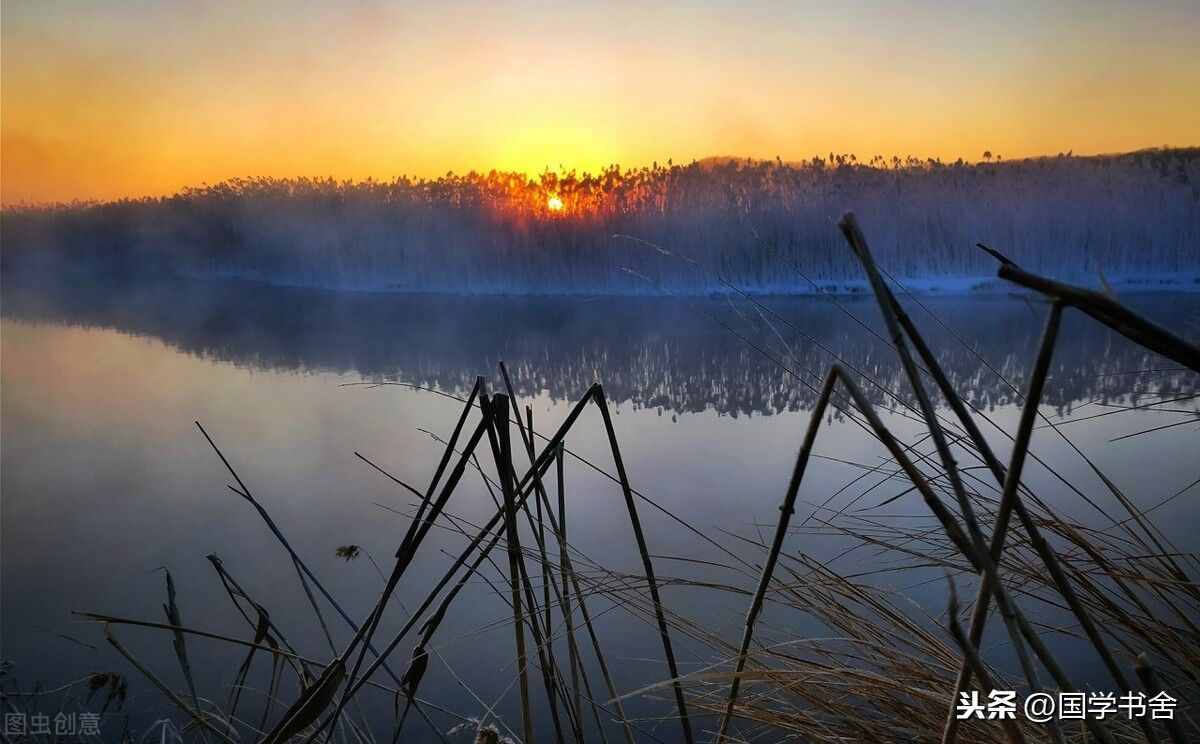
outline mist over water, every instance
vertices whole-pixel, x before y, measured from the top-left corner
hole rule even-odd
[[[367,559],[347,563],[333,556],[338,545],[360,544],[386,569],[406,526],[413,499],[354,457],[357,450],[419,488],[427,483],[441,449],[422,429],[447,435],[460,411],[457,401],[407,386],[361,386],[357,383],[399,382],[464,396],[479,374],[500,390],[496,362],[506,361],[519,399],[532,407],[538,431],[551,432],[592,382],[603,382],[634,487],[749,558],[758,553],[722,532],[753,539],[772,525],[814,397],[810,388],[836,358],[881,386],[865,385],[874,402],[890,410],[909,398],[893,356],[881,339],[877,308],[869,298],[502,298],[333,292],[237,282],[15,282],[5,277],[3,313],[3,407],[4,651],[21,679],[59,683],[99,670],[131,670],[105,643],[98,628],[72,618],[73,609],[162,621],[163,564],[174,574],[185,624],[242,637],[250,631],[230,605],[205,556],[214,552],[308,656],[330,655],[289,561],[250,507],[226,489],[227,475],[191,423],[201,420],[304,558],[354,617],[366,617],[381,583]],[[1194,394],[1199,380],[1072,312],[1067,315],[1042,410],[1085,452],[1101,455],[1105,473],[1147,508],[1194,481],[1195,423],[1115,443],[1118,436],[1195,416],[1195,400],[1172,405],[1185,413],[1121,412],[1115,406]],[[1028,297],[902,297],[959,390],[999,426],[1011,430],[1047,308]],[[731,582],[720,555],[666,515],[644,504],[641,512],[669,608],[720,634],[738,633],[746,597],[671,584],[673,578]],[[500,700],[512,677],[512,634],[503,604],[483,580],[472,582],[434,641],[455,673],[486,701]],[[618,572],[641,571],[618,488],[574,461],[567,471],[572,540],[580,551]],[[797,517],[802,520],[864,471],[853,463],[881,463],[883,450],[836,414],[823,429]],[[631,690],[666,677],[657,637],[641,620],[598,599],[594,612],[621,689]],[[466,540],[449,529],[438,529],[405,580],[380,635],[390,637]],[[915,495],[881,506],[904,489],[888,482],[863,495],[865,485],[838,495],[829,508],[916,524],[926,517]],[[1122,301],[1191,338],[1200,336],[1200,295],[1122,295]],[[229,684],[242,654],[221,644],[189,640],[199,687],[211,694]],[[945,608],[944,580],[937,569],[879,576],[935,617]],[[1096,477],[1050,430],[1038,430],[1033,450],[1089,493],[1099,492]],[[422,694],[460,713],[479,714],[478,705],[438,660],[424,682]],[[120,639],[169,680],[177,676],[168,636],[121,628]],[[1036,466],[1028,482],[1063,514],[1091,523],[1103,519]],[[1153,512],[1167,536],[1187,551],[1200,533],[1195,510],[1178,500]],[[594,411],[567,440],[572,450],[604,467],[611,461]],[[765,643],[818,632],[809,619],[768,609],[761,632]],[[455,496],[449,511],[478,525],[494,508],[476,477]],[[846,542],[808,532],[794,536],[788,548],[832,560]],[[163,699],[144,685],[132,690],[131,717],[145,723],[166,710]],[[716,662],[704,645],[681,637],[677,650],[685,672]],[[895,559],[858,550],[832,564],[846,573]],[[904,441],[916,441],[921,428],[897,409],[884,417]],[[634,714],[652,718],[671,710],[666,699],[638,699],[628,704]],[[367,714],[382,727],[390,720],[390,699],[367,697]],[[497,709],[514,727],[520,716],[510,693]],[[673,742],[678,728],[647,722],[654,736]],[[435,740],[423,726],[409,726],[412,741]],[[336,643],[345,643],[349,632],[330,619]],[[1003,665],[1003,640],[997,635],[991,647]],[[398,649],[395,667],[401,672],[408,643]],[[988,427],[1001,454],[1007,440]]]

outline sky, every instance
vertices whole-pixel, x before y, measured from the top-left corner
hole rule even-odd
[[[185,186],[251,176],[391,179],[400,175],[435,177],[448,171],[626,167],[723,155],[796,160],[830,152],[978,160],[985,149],[1009,158],[1069,151],[1088,154],[1200,143],[1200,2],[1178,2],[739,2],[276,2],[5,0],[0,8],[0,197],[4,204],[169,194]]]

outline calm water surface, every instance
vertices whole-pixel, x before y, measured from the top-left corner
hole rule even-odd
[[[422,298],[263,288],[249,285],[185,284],[138,288],[85,286],[5,287],[2,328],[2,649],[19,680],[57,685],[100,670],[131,671],[94,626],[71,616],[74,609],[163,621],[163,565],[175,576],[184,624],[240,637],[251,636],[205,557],[215,553],[304,654],[331,655],[287,556],[249,505],[226,489],[227,475],[192,423],[201,420],[310,567],[355,619],[365,617],[382,584],[369,559],[344,562],[333,555],[338,545],[360,544],[386,571],[408,521],[413,499],[354,456],[358,451],[420,489],[428,482],[442,447],[423,430],[449,434],[461,404],[421,389],[347,384],[397,381],[464,396],[478,374],[498,385],[497,361],[508,363],[518,396],[532,408],[537,428],[549,434],[594,380],[605,384],[631,480],[648,497],[736,551],[753,555],[734,535],[758,539],[773,524],[819,378],[835,357],[905,400],[897,366],[880,339],[876,308],[868,300],[765,300],[765,308],[722,300]],[[1047,308],[1020,298],[928,298],[912,311],[963,394],[1002,428],[1015,429],[1018,398]],[[1196,390],[1197,377],[1164,370],[1172,365],[1075,315],[1068,315],[1046,397],[1045,415],[1063,421]],[[467,716],[483,709],[458,679],[518,729],[509,610],[482,580],[470,583],[434,640],[444,660],[434,660],[421,695]],[[1185,412],[1124,412],[1062,427],[1142,507],[1152,506],[1200,477],[1194,400],[1163,407]],[[567,466],[569,530],[579,551],[615,571],[641,572],[619,488],[576,462]],[[840,416],[825,427],[801,495],[800,520],[882,456],[882,449]],[[603,597],[591,608],[621,689],[632,689],[667,676],[657,639],[649,627]],[[640,512],[661,576],[747,584],[728,570],[680,559],[721,560],[720,554],[661,512],[643,503]],[[402,584],[379,637],[390,638],[466,541],[450,529],[436,529]],[[668,608],[719,634],[738,635],[746,597],[668,584],[663,593]],[[221,699],[243,656],[228,645],[191,639],[188,643],[201,694]],[[1193,338],[1200,333],[1200,297],[1158,295],[1124,299]],[[1052,431],[1042,429],[1034,450],[1087,492],[1101,494],[1095,475]],[[181,685],[166,634],[122,627],[120,639],[165,678]],[[1200,543],[1200,509],[1181,498],[1154,512],[1168,537],[1190,551]],[[475,524],[490,518],[493,504],[478,477],[468,474],[448,510]],[[1104,520],[1035,466],[1029,480],[1060,511],[1100,525]],[[945,608],[944,584],[912,574],[881,576],[934,614]],[[573,451],[608,468],[611,463],[594,409],[567,440]],[[766,640],[819,632],[805,617],[769,607],[763,626]],[[629,702],[650,735],[673,742],[677,726],[652,720],[670,705],[654,698]],[[135,678],[127,710],[144,725],[165,712],[162,699]],[[901,490],[889,483],[857,501],[868,482],[838,495],[829,507],[870,508]],[[845,547],[839,538],[796,534],[787,548],[828,559]],[[718,662],[711,650],[679,637],[677,652],[685,671]],[[876,512],[880,519],[925,516],[912,494]],[[859,550],[834,563],[842,571],[899,558]],[[903,439],[915,441],[919,427],[894,412],[884,417]],[[383,729],[391,702],[381,695],[368,699],[367,714]],[[338,645],[350,635],[328,606],[322,608]],[[1113,443],[1121,435],[1183,420],[1186,424]],[[415,719],[406,729],[413,742],[432,735]],[[895,405],[888,393],[869,388],[879,405]],[[406,640],[394,660],[399,673],[411,646]]]

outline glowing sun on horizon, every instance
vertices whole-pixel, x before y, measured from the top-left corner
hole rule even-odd
[[[558,212],[563,210],[564,206],[563,201],[556,195],[550,195],[547,200],[547,209],[553,212]]]

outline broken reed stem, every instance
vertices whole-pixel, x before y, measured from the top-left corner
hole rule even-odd
[[[897,316],[898,305],[879,272],[864,235],[853,213],[846,213],[838,224],[865,271],[876,297],[894,348],[917,399],[921,414],[925,421],[944,471],[951,485],[970,539],[971,548],[977,557],[974,562],[983,574],[992,576],[990,583],[997,596],[997,601],[1014,648],[1031,690],[1038,691],[1040,687],[1036,670],[1023,643],[1014,615],[1018,611],[1008,598],[998,576],[998,569],[985,545],[983,536],[954,458],[935,410],[907,344]]]
[[[570,610],[570,592],[566,582],[570,580],[577,595],[581,610],[593,639],[601,666],[614,698],[616,697],[615,692],[612,688],[611,681],[608,677],[604,662],[591,627],[590,619],[587,615],[586,609],[583,605],[584,595],[580,588],[577,578],[570,569],[566,537],[565,514],[565,504],[562,485],[562,457],[564,448],[561,437],[575,423],[575,418],[586,404],[589,397],[593,398],[602,411],[617,467],[620,482],[627,502],[631,508],[631,518],[634,523],[635,536],[639,537],[639,547],[642,551],[644,562],[648,562],[648,557],[635,511],[632,508],[632,503],[631,493],[635,493],[629,485],[627,476],[624,472],[623,464],[620,459],[620,454],[617,448],[609,415],[602,391],[598,385],[588,391],[572,410],[567,422],[562,426],[556,435],[557,441],[554,439],[548,440],[547,446],[535,460],[533,456],[532,440],[534,435],[532,418],[527,410],[528,422],[528,435],[526,432],[518,410],[517,417],[518,426],[522,431],[522,438],[530,455],[532,467],[514,488],[512,483],[516,480],[511,457],[511,441],[508,446],[508,458],[502,458],[508,462],[506,475],[503,479],[510,488],[510,493],[512,497],[509,501],[513,504],[514,508],[509,509],[507,504],[498,510],[498,515],[483,528],[464,554],[457,560],[455,564],[427,599],[426,603],[422,605],[422,609],[418,611],[417,616],[427,608],[434,597],[461,566],[466,557],[489,533],[490,528],[494,527],[497,519],[505,519],[505,528],[511,526],[515,531],[515,513],[516,507],[523,508],[534,532],[535,537],[539,537],[539,544],[543,566],[543,574],[544,582],[543,591],[544,599],[543,603],[546,615],[545,624],[548,639],[552,637],[550,633],[552,621],[549,593],[549,582],[553,581],[552,573],[548,567],[548,558],[545,550],[543,514],[543,502],[545,506],[545,515],[550,521],[553,528],[554,521],[554,511],[545,495],[544,490],[541,486],[541,477],[552,460],[558,464],[559,480],[559,515],[563,522],[562,526],[555,528],[560,538],[560,573],[563,577],[563,595],[560,599],[561,606],[565,612],[564,619],[568,627],[568,648],[571,653],[572,669],[572,696],[574,700],[573,705],[567,697],[564,684],[563,689],[563,696],[567,703],[568,711],[573,714],[573,718],[577,721],[581,705],[579,698],[580,691],[576,677],[577,671],[576,665],[578,661],[577,647],[573,643],[574,639]],[[989,467],[999,480],[1007,481],[1011,480],[1016,484],[1016,488],[1020,488],[1019,477],[1012,478],[1013,472],[1005,473],[983,439],[978,433],[978,429],[974,425],[972,420],[962,407],[962,401],[949,389],[949,385],[934,359],[931,364],[932,355],[924,344],[920,336],[912,325],[910,319],[903,313],[891,292],[883,285],[886,291],[886,297],[881,296],[880,300],[886,319],[890,308],[895,319],[908,335],[922,359],[929,367],[929,372],[934,378],[945,394],[948,401],[958,415],[969,437],[976,445],[983,458],[984,464]],[[972,562],[976,564],[977,569],[981,568],[985,581],[996,576],[994,566],[998,564],[1000,551],[996,549],[999,545],[1002,549],[1003,531],[999,523],[1000,519],[998,514],[996,531],[993,535],[992,549],[996,551],[996,557],[991,562],[987,559],[993,551],[981,547],[982,543],[979,535],[978,524],[972,525],[970,517],[967,521],[971,540],[961,539],[966,537],[959,529],[957,537],[954,529],[957,525],[952,521],[943,521],[943,527],[953,543],[959,548],[961,552],[969,558],[973,558],[972,551],[962,549],[962,542],[974,548],[975,557]],[[736,698],[736,686],[741,680],[740,673],[743,669],[752,639],[754,621],[761,610],[762,605],[765,600],[765,590],[769,588],[770,576],[770,571],[764,570],[760,580],[761,596],[757,596],[748,615],[745,631],[742,652],[738,657],[739,673],[734,675],[733,681],[735,687],[728,707],[726,711],[726,716],[722,721],[722,732],[718,740],[724,735],[725,729],[728,724],[728,718],[734,707],[734,698]],[[652,597],[655,603],[655,609],[661,632],[664,637],[664,650],[668,658],[668,665],[673,667],[673,654],[669,646],[669,639],[664,621],[663,609],[657,593],[657,586],[652,573],[649,569],[647,572],[650,583]],[[411,626],[407,626],[389,647],[388,651],[382,656],[377,657],[376,661],[359,681],[357,685],[347,685],[347,697],[368,681],[369,673],[382,664],[387,655],[407,630]],[[418,514],[418,518],[413,521],[398,553],[405,552],[409,547],[410,536],[415,537],[418,523],[422,522],[420,518],[431,503],[428,498],[422,500]],[[536,493],[539,498],[536,502],[538,515],[538,521],[536,529],[533,525],[532,518],[526,504],[529,496]],[[528,579],[528,575],[522,571],[522,582],[532,611],[536,613],[536,604],[534,600],[531,585]],[[438,480],[451,455],[452,447],[448,447],[443,456],[443,460],[438,469],[438,475],[435,475],[434,482],[430,487],[430,495],[434,491]],[[889,449],[893,448],[888,445],[886,429],[882,429],[882,425],[874,426],[879,421],[876,415],[871,427]],[[954,481],[953,470],[953,463],[946,455],[948,448],[939,447],[939,454],[942,455],[952,482]],[[914,483],[923,496],[929,502],[927,491],[931,489],[928,481],[914,479]],[[677,670],[672,669],[672,684],[676,691],[677,701],[683,704]],[[1023,522],[1027,520],[1032,524],[1032,520],[1028,520],[1028,515],[1024,513],[1019,500],[1014,497],[1011,501],[1014,505],[1009,509],[1016,509]],[[868,416],[869,420],[874,412],[870,410],[869,404],[864,408],[863,403],[866,397],[861,395],[861,391],[857,391],[858,395],[855,401],[859,408],[869,412]],[[297,570],[301,572],[302,582],[307,574],[307,570],[288,547],[289,553],[292,553]],[[481,550],[480,561],[484,558],[487,552],[493,548],[498,540],[501,533],[497,532],[495,537],[489,546]],[[901,463],[901,469],[911,475],[910,470],[915,470],[915,466],[909,461],[909,468],[904,467],[905,461],[893,453],[894,457]],[[852,398],[857,388],[852,381],[841,373],[851,393]],[[690,735],[685,711],[681,706],[681,717],[685,726],[685,730]],[[357,666],[362,663],[366,648],[369,644],[369,635],[368,642],[360,652]],[[832,387],[833,377],[841,372],[836,368],[830,371],[830,386]],[[990,601],[990,592],[981,590],[981,595],[985,602]],[[535,616],[530,617],[531,626],[536,630],[539,619]],[[255,504],[248,491],[237,491],[241,495]],[[1031,536],[1031,541],[1036,550],[1038,548],[1039,536]],[[469,400],[459,425],[461,427],[467,412],[472,405]],[[967,517],[970,508],[969,501],[963,508],[964,517]],[[1055,575],[1055,583],[1065,583],[1066,578]],[[1027,637],[1032,631],[1027,626],[1020,629]],[[623,722],[629,735],[629,724],[622,713]],[[1081,615],[1082,606],[1078,609],[1072,605],[1072,610]],[[961,481],[956,485],[956,491],[963,491]],[[426,524],[424,530],[420,532],[422,538],[429,529]],[[554,695],[548,690],[548,694],[553,705]],[[550,460],[547,460],[547,455],[553,448],[553,453]],[[1107,736],[1097,735],[1102,739],[1112,741]],[[281,535],[276,533],[280,540],[287,546]],[[992,583],[1002,586],[997,578]],[[920,456],[918,460],[925,460],[929,456]],[[980,603],[976,603],[976,612],[979,612]],[[960,496],[960,502],[966,501],[965,496]],[[585,674],[582,681],[587,685],[587,678]],[[1015,449],[1027,449],[1027,442],[1023,448],[1019,446]],[[224,456],[217,450],[218,454],[224,462]],[[961,626],[958,625],[959,637],[961,637]],[[1001,513],[1003,513],[1004,502],[1002,498]],[[593,712],[596,712],[595,700],[593,702]],[[543,644],[539,642],[538,647],[540,652]],[[935,515],[942,519],[935,508]],[[978,658],[978,652],[975,651],[976,659],[982,663]],[[1153,587],[1157,590],[1159,584],[1155,583]],[[481,383],[477,380],[476,391]],[[972,665],[972,660],[968,658],[967,663]],[[475,397],[475,390],[473,390],[471,398]],[[543,669],[546,670],[547,665],[543,662]],[[916,380],[914,379],[914,387],[918,386]],[[772,554],[777,555],[777,551],[773,549]],[[815,419],[819,422],[820,417],[816,415]],[[768,556],[773,564],[773,556]],[[986,609],[982,612],[986,618]],[[957,616],[953,619],[957,625]],[[1051,574],[1056,574],[1052,567]],[[600,731],[603,735],[603,727],[601,726]],[[1067,604],[1071,604],[1069,596]],[[238,477],[234,473],[235,481]],[[1053,559],[1047,559],[1043,557],[1048,562]],[[915,378],[916,374],[909,375]],[[896,444],[893,438],[891,443]],[[998,601],[1003,602],[998,596]],[[1032,528],[1036,530],[1036,524]],[[522,663],[522,669],[526,666]],[[930,416],[926,415],[927,421]],[[455,434],[457,438],[458,429]],[[932,427],[938,424],[931,424]],[[507,430],[507,420],[505,424]],[[923,482],[925,487],[921,487]],[[1043,551],[1039,549],[1039,554]],[[986,558],[982,556],[988,554]],[[377,617],[374,622],[378,622]],[[511,383],[509,387],[511,392]],[[265,517],[269,521],[269,517]],[[1048,550],[1048,546],[1044,549]]]
[[[1169,331],[1146,319],[1104,294],[1055,281],[1026,271],[997,252],[980,245],[1002,263],[997,273],[999,277],[1049,296],[1074,307],[1140,345],[1189,368],[1193,371],[1200,372],[1200,348],[1180,338]]]
[[[665,656],[671,678],[681,725],[686,744],[693,744],[694,739],[676,661],[653,567],[633,496],[602,387],[596,384],[594,399],[600,410],[624,496],[632,527],[642,561],[659,628]]]
[[[1123,692],[1131,690],[1130,684],[1095,623],[1063,570],[1058,556],[1045,540],[1032,517],[1025,508],[1019,493],[1025,460],[1030,448],[1031,438],[1061,321],[1062,304],[1056,301],[1051,308],[1023,405],[1010,463],[1005,476],[998,514],[989,553],[996,563],[1003,550],[1010,513],[1015,510],[1030,539],[1030,543],[1048,571],[1053,584],[1079,622],[1088,639]],[[977,646],[982,638],[990,599],[995,579],[985,575],[981,582],[970,625],[970,640]],[[952,699],[943,734],[943,744],[951,744],[955,741],[958,724]],[[965,663],[960,670],[954,693],[955,697],[970,683],[971,667]],[[1148,741],[1155,742],[1157,738],[1149,724],[1141,719],[1139,723]],[[1103,730],[1103,724],[1097,721],[1094,728]],[[1107,734],[1098,734],[1102,739]]]
[[[516,509],[513,482],[507,411],[508,397],[501,394],[494,397],[496,407],[506,414],[491,422],[491,430],[495,432],[500,456],[496,463],[502,490],[504,505],[504,525],[507,538],[511,594],[521,702],[524,744],[534,744],[534,737],[526,660],[523,616],[521,610],[520,573],[519,564],[521,557],[515,519]]]
[[[564,600],[563,605],[564,609],[573,591],[586,630],[603,680],[620,722],[627,744],[636,744],[633,728],[624,710],[622,696],[618,694],[588,608],[585,595],[576,573],[565,542],[565,525],[555,523],[553,514],[549,514],[552,528],[564,535],[560,559],[564,567],[563,576]],[[561,499],[565,499],[565,487],[563,477],[564,455],[566,451],[565,442],[559,437],[556,446],[555,459]],[[607,743],[607,737],[599,717],[599,710],[580,660],[579,669],[583,683],[587,690],[601,739]],[[570,636],[576,657],[580,657],[577,645],[573,644],[574,636]],[[565,514],[565,504],[560,509],[560,514]]]
[[[545,612],[545,626],[548,632],[552,625],[552,614],[550,594],[550,581],[552,581],[552,574],[545,546],[545,532],[542,508],[542,501],[535,501],[537,518],[539,545],[542,562],[543,580],[543,601]],[[527,429],[533,431],[533,412],[531,406],[526,406],[526,421]],[[532,443],[527,441],[527,446],[531,462],[533,458]]]
[[[788,530],[796,499],[814,443],[837,379],[836,367],[827,374],[809,422],[783,502],[779,508],[781,512],[770,551],[764,564],[761,576],[746,616],[744,631],[737,655],[727,703],[720,722],[716,740],[717,744],[724,740],[733,714],[746,661],[754,630],[755,622],[760,611]]]
[[[543,606],[545,614],[544,628],[548,637],[552,636],[552,610],[550,592],[550,584],[554,580],[552,574],[546,548],[542,501],[535,500],[537,519],[537,531],[543,583]],[[531,407],[526,406],[526,427],[529,432],[533,431],[533,412]],[[531,463],[534,457],[532,439],[527,436],[525,443]],[[556,667],[554,660],[552,644],[548,649],[552,667]]]
[[[1165,356],[1195,371],[1200,373],[1200,347],[1178,337],[1134,312],[1104,294],[1054,281],[1025,271],[1000,253],[980,243],[979,247],[1002,263],[997,276],[1043,293],[1069,306],[1074,306],[1097,321],[1115,330],[1136,343]],[[1067,440],[1072,447],[1088,464],[1118,501],[1129,513],[1154,544],[1160,555],[1155,556],[1185,584],[1190,584],[1184,572],[1162,546],[1150,526],[1143,519],[1141,514],[1116,485],[1099,470],[1092,461]]]
[[[237,581],[225,568],[221,559],[215,553],[207,556],[232,603],[254,632],[255,643],[266,641],[273,650],[280,645],[294,654],[295,650],[286,637],[275,625],[266,609],[249,597]],[[274,704],[280,678],[279,674],[284,663],[291,669],[302,687],[311,683],[313,677],[306,661],[279,654],[272,650],[272,672],[259,729],[265,731]],[[230,717],[235,718],[242,689],[253,658],[257,649],[251,646],[239,676],[239,683],[235,685],[230,697]],[[251,619],[238,600],[239,595],[253,607],[258,617],[257,621]]]
[[[552,659],[547,659],[546,650],[550,643],[549,637],[543,635],[537,620],[538,613],[531,582],[523,556],[518,563],[520,571],[521,582],[530,610],[525,616],[529,621],[530,630],[532,635],[549,707],[556,740],[560,744],[564,743],[561,720],[559,715],[558,702],[560,696],[564,703],[569,705],[565,692],[559,686]]]
[[[531,407],[526,406],[526,420],[523,424],[519,405],[505,363],[501,360],[498,364],[507,392],[513,415],[517,422],[519,434],[532,465],[535,458],[532,438],[533,426],[533,413]],[[536,531],[540,553],[543,584],[543,603],[545,614],[545,630],[547,634],[551,633],[550,581],[551,577],[545,549],[545,537],[542,499],[535,499],[536,523]],[[541,488],[540,479],[535,477],[536,487]]]
[[[483,377],[478,375],[462,410],[450,437],[446,444],[433,476],[415,515],[410,522],[408,529],[397,552],[396,557],[400,556],[414,537],[418,526],[421,522],[428,504],[432,501],[435,490],[455,450],[455,446],[476,399],[482,389],[483,383]]]

